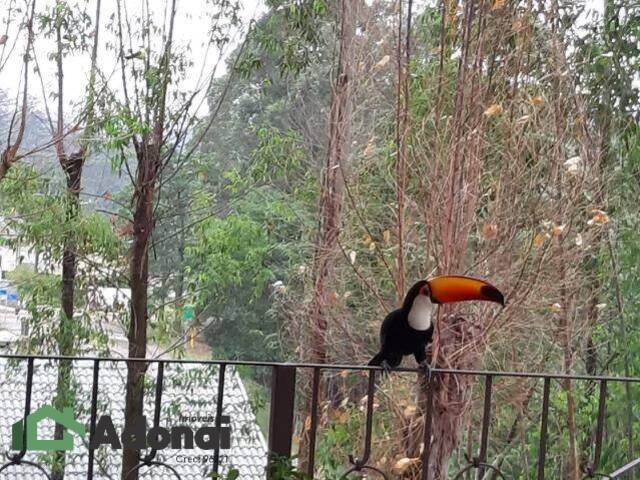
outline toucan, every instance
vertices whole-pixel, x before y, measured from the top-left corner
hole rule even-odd
[[[476,300],[496,302],[504,306],[504,296],[496,287],[482,280],[464,276],[439,276],[426,280],[420,280],[409,289],[400,308],[389,313],[382,323],[380,333],[380,351],[369,361],[368,366],[381,366],[387,371],[400,365],[404,356],[413,354],[420,367],[429,370],[426,353],[426,346],[431,342],[434,330],[432,317],[437,305],[454,302]]]

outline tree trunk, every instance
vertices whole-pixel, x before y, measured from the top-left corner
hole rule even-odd
[[[15,154],[12,154],[12,148],[7,148],[2,154],[0,160],[0,181],[5,178],[6,175],[15,162]]]
[[[405,208],[407,164],[407,142],[409,131],[409,103],[410,99],[409,82],[412,0],[408,0],[406,38],[406,42],[403,50],[403,17],[402,0],[398,1],[398,9],[397,70],[398,68],[396,98],[396,188],[397,210],[396,214],[397,242],[398,247],[396,259],[397,272],[395,281],[397,302],[401,304],[406,291],[405,280],[404,244],[405,240]]]
[[[160,152],[158,146],[146,144],[137,151],[138,164],[133,222],[133,242],[130,255],[130,281],[131,297],[130,320],[128,334],[129,358],[145,358],[147,342],[148,303],[149,258],[148,254],[151,236],[154,225],[154,199],[158,169],[160,164]],[[129,362],[128,366],[125,403],[125,430],[131,430],[137,418],[143,415],[144,379],[147,365],[143,362]],[[138,472],[133,470],[139,462],[139,452],[135,450],[125,449],[123,455],[122,480],[138,480]]]
[[[356,2],[342,0],[342,18],[340,59],[338,73],[333,90],[329,123],[329,146],[322,181],[319,208],[319,232],[316,244],[314,259],[314,288],[310,311],[310,323],[313,335],[311,353],[312,361],[322,362],[326,361],[326,342],[325,335],[327,327],[330,300],[329,287],[333,280],[335,255],[337,250],[342,202],[342,193],[344,185],[343,173],[349,153],[351,112],[352,46],[354,31]]]
[[[430,478],[434,480],[443,480],[448,478],[448,465],[450,457],[458,446],[464,418],[470,406],[471,384],[477,380],[471,376],[437,375],[434,379],[434,384],[432,420],[432,440],[430,452],[429,468]],[[441,347],[439,353],[440,361],[446,361],[447,368],[462,369],[468,369],[476,367],[479,357],[479,351],[469,348],[464,354],[460,354],[459,349],[464,340],[474,335],[481,335],[482,327],[475,319],[455,316],[446,320],[448,327],[440,333]],[[422,407],[424,412],[424,401],[424,397]]]
[[[130,253],[129,281],[131,292],[130,320],[128,334],[129,358],[145,358],[147,345],[149,267],[149,251],[152,235],[155,225],[155,214],[154,201],[163,162],[166,158],[162,156],[165,139],[166,96],[171,73],[170,64],[177,0],[172,0],[169,18],[169,28],[163,53],[159,63],[159,83],[149,92],[154,100],[154,105],[150,112],[152,119],[153,131],[141,137],[133,137],[137,162],[136,177],[134,181],[133,210],[133,242]],[[144,377],[147,365],[144,361],[127,363],[127,378],[125,398],[125,431],[132,431],[139,417],[143,415]],[[125,449],[123,453],[121,479],[126,480],[137,480],[139,476],[138,470],[134,470],[139,462],[139,450]]]
[[[66,209],[65,222],[67,227],[64,237],[62,268],[61,305],[60,324],[57,333],[58,354],[64,356],[73,356],[75,349],[76,328],[74,319],[75,291],[77,268],[77,260],[75,234],[75,222],[79,215],[82,172],[87,152],[85,137],[77,152],[67,155],[63,139],[64,123],[63,100],[63,76],[62,18],[56,17],[56,36],[57,54],[56,59],[58,82],[58,98],[57,129],[55,143],[57,157],[66,179]],[[75,404],[71,383],[72,367],[71,361],[60,361],[58,365],[56,393],[53,405],[60,411]],[[101,2],[98,0],[96,14],[96,30],[91,58],[91,72],[88,88],[89,92],[87,105],[88,114],[85,135],[90,135],[93,117],[93,90],[95,82],[98,34]],[[65,473],[66,455],[64,451],[56,451],[54,457],[52,472],[52,480],[63,480]],[[64,428],[59,424],[55,424],[54,439],[63,439]]]
[[[349,156],[352,106],[353,44],[358,6],[359,1],[343,0],[341,4],[341,31],[338,73],[333,88],[329,121],[328,150],[322,180],[319,207],[319,230],[315,248],[313,277],[314,281],[312,298],[308,312],[309,318],[309,348],[302,350],[310,352],[308,360],[315,363],[325,363],[327,359],[326,335],[332,301],[330,289],[334,279],[334,265],[340,229],[340,216],[342,204],[342,193],[344,185],[343,173]],[[300,449],[300,462],[302,470],[306,469],[308,454],[308,432],[306,428],[301,438]],[[306,412],[311,412],[311,398],[308,394],[306,401]],[[324,389],[322,384],[319,393]]]
[[[72,356],[74,352],[75,327],[74,320],[75,286],[77,267],[75,234],[73,224],[77,218],[79,207],[79,196],[84,158],[84,151],[80,150],[68,157],[64,155],[59,159],[65,174],[67,187],[66,202],[67,200],[65,221],[70,230],[65,235],[62,266],[61,314],[57,340],[59,356]],[[54,405],[57,409],[61,410],[72,405],[71,378],[71,372],[72,366],[70,361],[60,361],[58,367],[56,394]],[[60,480],[64,479],[65,463],[65,451],[57,451],[55,457],[52,473],[52,480]],[[60,424],[56,424],[54,434],[55,439],[63,439],[64,428]]]

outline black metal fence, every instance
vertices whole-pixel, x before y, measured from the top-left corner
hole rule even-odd
[[[0,355],[1,358],[27,363],[25,393],[22,450],[8,455],[5,463],[0,465],[0,480],[7,469],[26,467],[35,468],[47,478],[51,478],[42,465],[24,458],[27,451],[26,420],[31,411],[34,360],[68,361],[90,361],[93,365],[93,377],[90,402],[89,439],[93,438],[96,431],[98,397],[100,392],[100,368],[106,362],[144,362],[157,365],[155,387],[153,426],[160,426],[165,364],[195,364],[216,368],[218,373],[215,400],[216,409],[215,426],[220,427],[224,409],[225,375],[229,366],[249,366],[270,369],[272,373],[268,444],[268,451],[276,457],[290,457],[295,426],[296,396],[296,377],[299,371],[309,371],[311,380],[311,400],[308,458],[304,459],[306,473],[312,477],[316,469],[316,444],[319,426],[319,390],[323,371],[344,371],[361,372],[368,375],[364,431],[361,455],[345,454],[350,466],[340,478],[346,479],[352,474],[367,473],[387,479],[394,478],[376,466],[371,458],[372,449],[376,379],[380,372],[380,368],[354,365],[332,365],[289,363],[224,361],[201,361],[158,359],[130,359],[81,357]],[[592,446],[592,455],[587,465],[583,467],[584,479],[593,478],[619,479],[640,466],[640,459],[633,459],[613,472],[601,471],[601,459],[607,410],[608,385],[629,383],[640,384],[640,378],[462,370],[433,369],[425,381],[427,386],[425,422],[423,432],[423,449],[419,468],[422,480],[429,480],[430,448],[432,437],[434,382],[439,375],[473,376],[479,380],[484,379],[480,431],[476,457],[469,458],[451,478],[462,479],[470,472],[476,472],[476,478],[482,478],[485,473],[493,471],[493,478],[510,478],[487,456],[492,419],[494,379],[523,378],[542,383],[541,409],[539,420],[539,442],[537,449],[536,480],[544,480],[549,438],[549,416],[552,382],[590,382],[598,385],[598,404]],[[179,480],[181,475],[174,468],[158,459],[156,449],[151,449],[149,453],[140,457],[135,470],[145,467],[165,467]],[[86,479],[94,479],[95,450],[89,445]],[[213,459],[212,472],[217,473],[220,467],[220,451],[216,448]],[[419,369],[399,368],[391,374],[420,373]]]

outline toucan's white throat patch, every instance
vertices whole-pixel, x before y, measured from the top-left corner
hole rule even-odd
[[[431,327],[433,310],[435,310],[436,306],[427,295],[418,295],[414,300],[414,301],[408,315],[408,322],[411,327],[416,330],[426,330]]]

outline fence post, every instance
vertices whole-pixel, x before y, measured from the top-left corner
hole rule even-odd
[[[269,458],[270,463],[273,457],[278,458],[289,458],[291,455],[291,451],[294,421],[295,394],[296,374],[296,368],[287,366],[274,366],[272,373],[271,398],[268,441]],[[273,475],[269,467],[267,478],[271,479]]]

